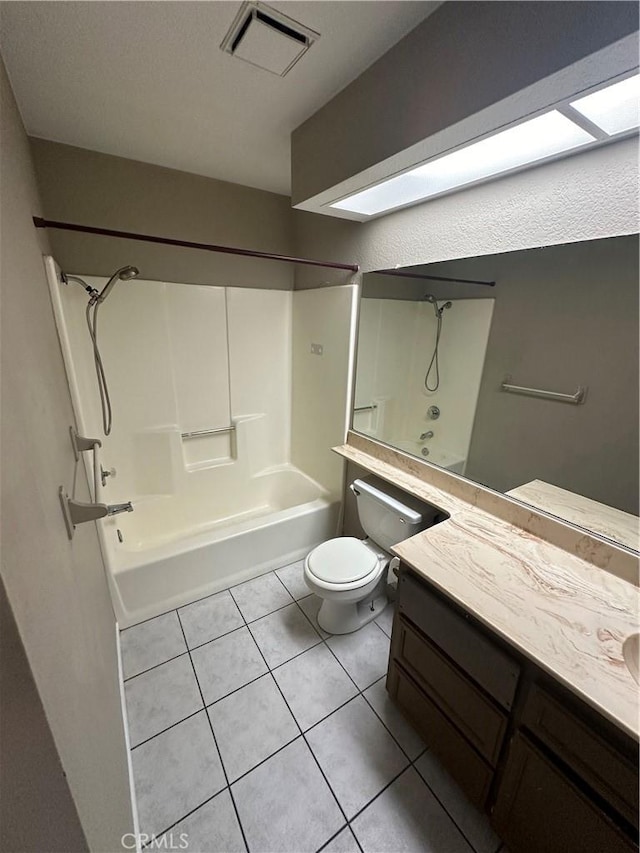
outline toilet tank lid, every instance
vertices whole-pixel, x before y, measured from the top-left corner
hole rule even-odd
[[[363,495],[377,502],[406,519],[411,524],[421,524],[428,516],[417,508],[419,501],[404,493],[390,485],[384,484],[385,492],[375,486],[367,478],[353,480],[352,489],[357,497]],[[398,493],[404,496],[399,500]],[[414,506],[409,506],[409,503],[414,503]]]

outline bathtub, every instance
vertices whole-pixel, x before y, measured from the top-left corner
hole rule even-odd
[[[192,489],[174,495],[141,497],[132,501],[135,510],[99,521],[99,533],[118,624],[123,628],[183,605],[302,558],[317,544],[336,535],[340,505],[324,489],[295,467],[287,465],[252,478],[251,489],[238,489],[231,499],[227,489],[222,496],[214,487],[207,495],[207,476],[197,478]]]
[[[172,337],[176,331],[167,318],[175,317],[188,290],[175,292],[164,283],[137,281],[136,288],[119,290],[118,300],[105,303],[100,342],[108,372],[115,415],[113,433],[101,439],[97,464],[112,472],[103,484],[95,480],[93,454],[81,453],[93,500],[110,505],[131,501],[134,512],[103,518],[96,523],[115,615],[122,629],[302,558],[317,544],[336,535],[340,508],[339,494],[331,492],[290,463],[290,399],[280,390],[287,387],[290,365],[289,338],[273,333],[261,353],[270,363],[271,392],[260,395],[260,376],[251,360],[236,358],[234,388],[225,357],[218,363],[209,352],[205,382],[212,378],[214,366],[229,386],[216,394],[230,403],[223,422],[177,423],[185,397],[177,398],[178,387],[200,393],[202,382],[193,390],[194,364],[184,355],[185,339]],[[79,434],[102,437],[92,354],[84,322],[86,295],[81,288],[67,288],[51,255],[45,257],[45,266]],[[252,313],[238,313],[238,293],[225,307],[236,311],[231,343],[239,350],[249,321],[253,323],[252,341],[266,322],[271,329],[289,329],[290,299],[280,291],[243,291],[243,298],[259,305]],[[180,326],[194,336],[203,303],[197,302]],[[205,341],[199,339],[197,365],[201,364],[212,336],[207,327]],[[100,288],[105,280],[87,277],[88,282]],[[218,334],[229,335],[224,320]],[[76,536],[87,535],[80,527]]]
[[[423,459],[446,469],[454,473],[463,475],[465,470],[466,463],[466,459],[461,455],[443,448],[439,448],[435,445],[413,440],[398,440],[393,443],[394,446],[405,452]],[[430,452],[425,458],[422,454],[422,447],[426,447]]]

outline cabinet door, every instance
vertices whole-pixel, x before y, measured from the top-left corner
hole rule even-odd
[[[550,761],[523,735],[517,733],[512,743],[492,817],[492,823],[509,848],[516,853],[622,853],[631,853],[639,848],[614,825],[596,805],[589,799]]]

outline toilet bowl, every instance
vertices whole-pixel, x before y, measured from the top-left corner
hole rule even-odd
[[[420,502],[385,483],[384,490],[372,482],[373,478],[363,478],[353,482],[349,487],[356,497],[359,520],[368,537],[362,540],[352,537],[338,537],[322,543],[310,552],[304,561],[304,578],[309,589],[323,600],[317,618],[319,626],[331,634],[350,633],[361,628],[380,614],[388,602],[386,590],[388,569],[393,556],[387,549],[432,524],[434,519]]]
[[[352,537],[341,537],[329,540],[316,547],[307,557],[304,564],[304,577],[309,589],[323,600],[317,619],[320,627],[331,634],[350,633],[366,624],[380,614],[387,604],[386,585],[387,569],[392,556],[379,549],[368,540],[362,541]]]

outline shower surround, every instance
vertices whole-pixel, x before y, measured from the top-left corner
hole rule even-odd
[[[113,430],[107,438],[103,436],[91,346],[84,319],[87,296],[80,286],[62,284],[56,262],[49,256],[45,261],[79,432],[102,440],[100,459],[104,469],[115,468],[96,499],[109,504],[132,500],[134,512],[101,519],[98,529],[118,623],[123,628],[303,557],[314,545],[336,534],[341,481],[330,468],[326,477],[308,476],[292,458],[292,379],[294,319],[312,311],[317,323],[318,301],[290,291],[220,287],[144,281],[120,282],[102,307],[98,335],[113,407]],[[329,320],[346,307],[342,342],[347,353],[353,287],[327,287],[319,297]],[[297,436],[294,443],[303,462],[330,449],[314,447],[314,436]],[[100,288],[105,279],[82,275],[88,284]],[[318,375],[319,388],[305,388],[305,394],[320,394],[325,377]],[[301,340],[295,358],[306,359],[308,350]],[[339,422],[338,435],[347,426]]]

